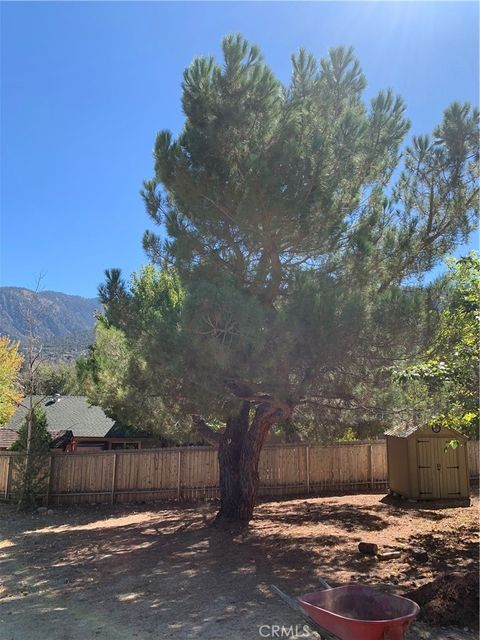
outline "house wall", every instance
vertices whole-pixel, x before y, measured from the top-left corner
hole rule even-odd
[[[89,451],[93,452],[104,451],[130,449],[143,449],[155,446],[155,441],[147,439],[123,438],[100,438],[78,437],[74,437],[71,445],[68,451],[78,451],[84,453]]]

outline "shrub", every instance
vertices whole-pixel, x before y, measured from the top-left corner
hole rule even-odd
[[[19,434],[17,440],[12,447],[12,450],[21,454],[14,458],[13,467],[13,492],[20,508],[34,507],[41,501],[47,490],[49,479],[49,455],[51,438],[47,430],[47,421],[45,413],[38,407],[34,407],[28,414],[19,430]],[[30,448],[28,452],[28,428],[29,416],[31,420],[31,437]]]

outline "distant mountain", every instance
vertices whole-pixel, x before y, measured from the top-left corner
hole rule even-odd
[[[87,353],[89,347],[95,340],[95,332],[93,328],[87,330],[77,331],[61,336],[56,336],[51,338],[45,339],[42,352],[42,357],[47,360],[75,360],[81,355]]]
[[[37,293],[27,289],[14,287],[0,287],[0,335],[9,335],[12,339],[19,340],[24,347],[30,333],[30,317],[32,323],[34,335],[40,339],[45,346],[45,353],[52,357],[74,357],[85,350],[93,340],[93,330],[95,322],[95,313],[101,309],[101,304],[98,299],[69,295],[60,292],[46,291]]]

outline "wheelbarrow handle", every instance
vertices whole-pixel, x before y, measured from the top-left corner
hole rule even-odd
[[[309,626],[320,634],[321,640],[337,640],[337,638],[321,627],[315,622],[312,619],[306,611],[301,605],[298,600],[291,597],[286,594],[274,585],[270,585],[271,590],[283,600],[288,605],[295,611],[302,616]]]

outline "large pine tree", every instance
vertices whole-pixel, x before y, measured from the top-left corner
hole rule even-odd
[[[102,292],[110,322],[124,331],[142,362],[142,387],[152,394],[157,387],[165,403],[195,414],[195,427],[219,450],[221,498],[219,517],[249,521],[252,516],[258,484],[258,460],[270,427],[312,407],[321,414],[372,409],[371,389],[385,378],[385,368],[399,358],[407,358],[418,348],[425,295],[417,279],[471,233],[478,206],[478,114],[467,105],[452,103],[432,136],[420,136],[403,146],[409,127],[402,99],[387,89],[367,103],[361,97],[367,81],[351,49],[337,48],[319,62],[303,50],[292,58],[292,78],[285,87],[264,63],[258,49],[236,35],[223,40],[223,65],[210,58],[196,58],[184,73],[183,92],[184,128],[177,138],[163,130],[156,137],[154,178],[144,183],[143,195],[150,218],[164,231],[144,234],[144,246],[152,261],[177,274],[181,284],[174,290],[161,278],[143,290],[141,276],[129,293],[115,273]],[[223,422],[223,429],[212,428],[208,423]]]

